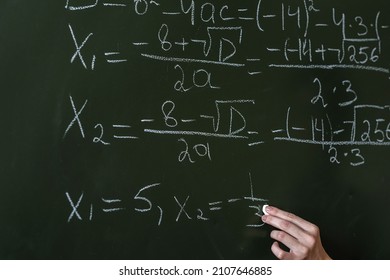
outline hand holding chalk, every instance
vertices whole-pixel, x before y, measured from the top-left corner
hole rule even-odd
[[[265,205],[261,208],[264,214],[261,218],[263,222],[275,227],[277,229],[272,231],[270,235],[276,241],[271,245],[271,250],[278,259],[300,259],[323,260],[329,260],[331,259],[324,249],[321,242],[319,228],[315,225],[291,213],[289,213],[272,206]],[[289,251],[286,251],[280,247],[278,241],[289,248]]]

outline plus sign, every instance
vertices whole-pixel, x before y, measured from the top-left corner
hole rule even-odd
[[[175,42],[176,45],[182,46],[183,53],[185,51],[185,47],[189,44],[185,39],[186,38],[182,38],[182,39],[181,43],[179,40],[179,42]]]
[[[319,53],[321,54],[322,61],[325,61],[325,55],[326,49],[325,49],[323,44],[322,43],[321,48],[319,48],[314,52]]]

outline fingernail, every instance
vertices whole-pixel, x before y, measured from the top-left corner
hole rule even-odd
[[[274,210],[272,209],[274,208],[266,204],[264,204],[262,208],[263,213],[266,215],[268,215],[270,211]]]
[[[263,215],[261,218],[263,222],[266,222],[267,220],[267,215]]]

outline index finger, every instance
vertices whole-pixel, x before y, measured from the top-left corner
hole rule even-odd
[[[267,205],[266,210],[268,214],[290,222],[298,226],[304,230],[308,232],[312,232],[315,227],[315,225],[291,213],[277,208],[277,207],[272,206],[268,206]]]

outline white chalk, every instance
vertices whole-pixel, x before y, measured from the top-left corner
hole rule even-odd
[[[269,205],[265,204],[262,208],[262,210],[264,214],[265,215],[269,215],[267,211],[266,212],[266,207]]]

